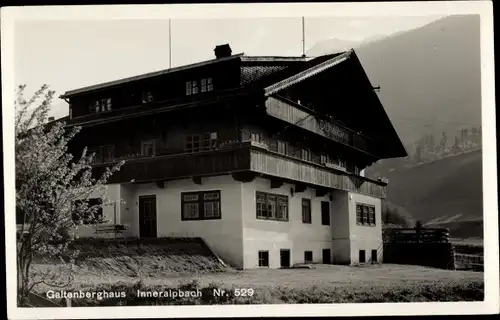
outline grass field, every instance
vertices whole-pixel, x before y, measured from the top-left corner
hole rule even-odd
[[[312,269],[260,269],[240,271],[228,271],[221,273],[209,273],[201,275],[159,274],[154,277],[94,276],[87,274],[77,275],[72,289],[87,291],[103,290],[110,291],[128,290],[130,298],[128,302],[107,300],[103,301],[77,301],[83,305],[98,305],[136,304],[134,296],[137,288],[159,291],[186,286],[200,288],[223,288],[231,292],[235,288],[252,288],[256,294],[251,297],[229,297],[223,301],[199,301],[191,300],[187,302],[181,300],[143,301],[143,304],[196,304],[219,303],[296,303],[373,302],[424,301],[471,301],[483,299],[483,272],[452,271],[414,266],[392,265],[388,264],[356,267],[329,265],[314,265]],[[42,295],[48,288],[39,287],[37,291]]]

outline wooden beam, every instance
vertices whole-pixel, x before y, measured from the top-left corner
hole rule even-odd
[[[155,182],[157,183],[156,184],[158,188],[164,189],[164,182],[163,180],[159,180]]]
[[[195,177],[192,177],[193,182],[196,184],[201,185],[202,183],[202,177],[197,176],[193,176]]]
[[[237,181],[246,183],[254,180],[257,174],[257,173],[249,171],[245,171],[241,172],[235,172],[231,173],[233,179]]]
[[[301,183],[297,183],[296,185],[295,183],[295,193],[304,192],[307,188],[307,186],[306,185]]]
[[[284,182],[282,179],[270,179],[271,189],[279,188],[283,186]]]

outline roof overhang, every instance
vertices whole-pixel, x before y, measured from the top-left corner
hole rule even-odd
[[[315,66],[303,71],[283,80],[269,86],[264,89],[265,95],[268,96],[272,95],[297,83],[301,82],[304,80],[324,71],[341,63],[345,61],[350,57],[351,51],[348,51],[323,62]]]
[[[350,61],[348,67],[352,69],[358,79],[361,90],[370,102],[371,106],[376,109],[374,112],[378,120],[386,132],[385,136],[389,138],[384,144],[388,146],[387,151],[381,158],[389,158],[406,157],[408,154],[401,141],[381,102],[376,94],[370,81],[353,49],[350,50],[325,61],[289,77],[264,88],[264,95],[268,97],[278,93],[282,90],[288,88],[338,65]]]
[[[70,98],[72,96],[89,92],[108,88],[131,82],[147,79],[163,75],[203,66],[235,59],[242,57],[245,53],[240,53],[226,57],[213,59],[196,63],[163,70],[148,73],[136,76],[124,78],[117,80],[112,81],[68,91],[59,97],[62,99]]]

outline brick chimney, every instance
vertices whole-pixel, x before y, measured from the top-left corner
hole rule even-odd
[[[50,122],[55,120],[55,117],[48,117],[48,121]]]
[[[229,45],[230,44],[222,44],[224,45],[220,45],[216,46],[214,50],[216,58],[218,59],[231,56],[232,51]]]

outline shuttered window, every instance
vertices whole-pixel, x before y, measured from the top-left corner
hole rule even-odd
[[[375,226],[376,224],[376,217],[375,206],[360,203],[356,203],[356,221],[357,225],[370,226]]]

